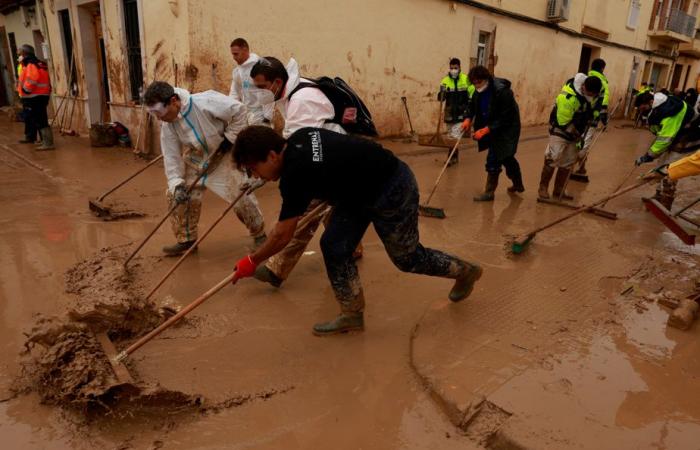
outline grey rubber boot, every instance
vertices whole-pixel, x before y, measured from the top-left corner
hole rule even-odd
[[[550,197],[548,193],[549,184],[554,173],[555,168],[550,166],[545,162],[544,167],[543,165],[542,171],[538,193],[538,196],[543,199],[549,199]]]
[[[38,151],[55,150],[52,131],[51,127],[45,127],[40,130],[42,144],[35,149]]]
[[[315,324],[312,331],[314,335],[319,336],[331,335],[353,331],[362,331],[364,327],[363,313],[365,305],[364,292],[360,289],[359,293],[354,298],[348,299],[344,299],[338,298],[341,308],[341,314],[334,319],[329,321]]]
[[[263,264],[260,264],[256,269],[253,276],[257,280],[268,283],[275,287],[279,288],[284,280],[280,278],[273,272]]]
[[[192,239],[192,241],[185,242],[163,247],[162,250],[167,256],[179,256],[186,252],[188,249],[194,245],[196,241]]]
[[[473,201],[478,202],[482,202],[493,201],[495,197],[494,193],[497,187],[498,183],[499,174],[487,173],[487,179],[485,189],[483,194],[473,197]]]
[[[473,289],[474,285],[480,278],[482,276],[483,270],[480,266],[472,263],[462,262],[462,267],[460,273],[456,278],[455,284],[450,292],[448,297],[451,301],[456,302],[462,301],[470,295]]]

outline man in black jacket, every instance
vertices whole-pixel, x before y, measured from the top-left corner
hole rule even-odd
[[[512,193],[517,192],[525,192],[520,167],[515,157],[521,128],[518,104],[515,100],[510,81],[492,76],[487,68],[483,66],[475,66],[469,72],[469,80],[477,89],[471,99],[467,116],[462,125],[464,132],[468,131],[473,123],[474,129],[473,139],[477,140],[479,151],[488,150],[486,161],[487,182],[484,193],[474,197],[474,201],[493,201],[501,168],[505,166],[506,174],[513,184],[507,190]]]
[[[328,276],[342,312],[334,320],[314,325],[314,335],[325,335],[363,329],[364,298],[356,264],[352,254],[368,227],[372,224],[393,263],[402,271],[454,279],[455,283],[448,296],[451,301],[458,302],[468,297],[482,272],[481,267],[439,251],[423,247],[419,241],[418,224],[418,189],[413,173],[407,165],[374,141],[318,128],[303,128],[295,132],[286,140],[266,126],[251,126],[242,131],[237,138],[233,155],[236,165],[260,179],[279,182],[282,204],[278,221],[267,241],[255,252],[242,258],[236,265],[237,278],[249,277],[255,273],[256,266],[283,249],[292,238],[299,221],[313,200],[318,199],[329,202],[334,207],[321,240],[321,248]],[[362,173],[362,183],[357,182],[357,173]]]

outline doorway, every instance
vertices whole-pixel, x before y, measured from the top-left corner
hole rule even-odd
[[[684,66],[680,64],[676,64],[674,67],[671,83],[670,90],[672,93],[679,87],[680,81]]]
[[[87,95],[87,109],[86,114],[90,124],[110,122],[110,113],[108,104],[110,100],[104,48],[104,42],[102,28],[101,14],[99,3],[96,1],[78,6],[78,23],[80,31],[79,35],[82,44],[83,54],[83,67],[85,74],[85,87]]]
[[[584,43],[582,46],[579,63],[578,72],[581,73],[587,74],[590,68],[590,65],[593,60],[600,57],[600,47],[591,46]]]
[[[0,27],[0,105],[4,106],[12,104],[14,101],[14,93],[13,74],[15,70],[15,66],[14,62],[11,58],[5,27]]]

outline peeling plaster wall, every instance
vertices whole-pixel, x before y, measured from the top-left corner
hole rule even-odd
[[[232,65],[228,44],[234,37],[243,36],[251,43],[252,51],[262,55],[274,55],[285,61],[294,55],[306,76],[339,75],[350,83],[366,101],[383,135],[406,133],[408,126],[400,96],[407,97],[415,128],[423,134],[434,131],[438,105],[435,98],[440,79],[445,75],[449,58],[455,56],[461,58],[465,71],[472,55],[474,16],[484,19],[496,25],[495,51],[497,58],[496,75],[511,79],[521,106],[523,122],[528,125],[546,122],[552,102],[564,82],[576,72],[582,45],[586,40],[507,18],[458,3],[440,0],[397,0],[380,2],[365,0],[335,4],[331,11],[324,0],[309,0],[300,4],[296,2],[277,2],[254,9],[246,9],[245,20],[240,19],[240,8],[231,8],[231,2],[224,0],[209,0],[206,5],[191,3],[189,10],[192,52],[190,86],[196,90],[213,89],[227,93]],[[629,4],[628,0],[590,0],[586,2],[573,2],[569,20],[561,25],[580,30],[585,22],[598,20],[600,16],[611,16],[602,23],[594,24],[623,44],[644,46],[651,5],[644,1],[637,30],[625,28]],[[634,51],[602,46],[601,56],[608,61],[608,73],[615,98],[623,96],[628,85]],[[544,20],[547,0],[521,1],[495,0],[485,3]],[[589,41],[590,45],[601,46],[598,42]]]
[[[246,37],[255,53],[276,56],[284,61],[293,56],[299,63],[303,75],[312,77],[322,75],[340,76],[350,83],[366,101],[383,136],[405,133],[409,130],[401,98],[406,96],[414,126],[419,133],[434,132],[438,105],[436,94],[450,57],[460,57],[465,71],[474,57],[480,24],[495,26],[495,75],[511,80],[521,108],[522,121],[526,125],[546,123],[554,99],[564,82],[576,72],[583,43],[601,48],[600,56],[608,62],[606,73],[611,84],[612,105],[625,95],[630,79],[634,55],[641,61],[636,85],[640,84],[645,60],[671,63],[661,58],[649,58],[641,52],[609,46],[588,38],[576,37],[447,0],[359,0],[335,3],[331,9],[326,0],[308,0],[304,2],[275,1],[262,3],[255,8],[228,0],[141,0],[144,76],[148,84],[154,79],[165,80],[195,92],[212,89],[228,93],[233,65],[228,43],[235,37]],[[578,32],[586,24],[610,33],[610,41],[645,49],[652,3],[644,0],[636,29],[626,28],[630,0],[589,0],[572,2],[569,20],[559,25]],[[134,131],[138,128],[140,112],[130,101],[121,0],[102,0],[103,22],[112,97],[112,119],[121,121]],[[484,0],[485,4],[544,20],[547,0]],[[52,35],[52,43],[61,42]]]

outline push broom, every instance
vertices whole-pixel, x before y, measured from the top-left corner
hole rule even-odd
[[[443,208],[431,207],[429,205],[430,201],[435,193],[439,183],[453,156],[457,149],[466,131],[462,130],[457,140],[448,156],[446,161],[434,184],[433,188],[424,205],[419,205],[418,210],[419,214],[425,217],[429,217],[442,219],[447,218]]]

